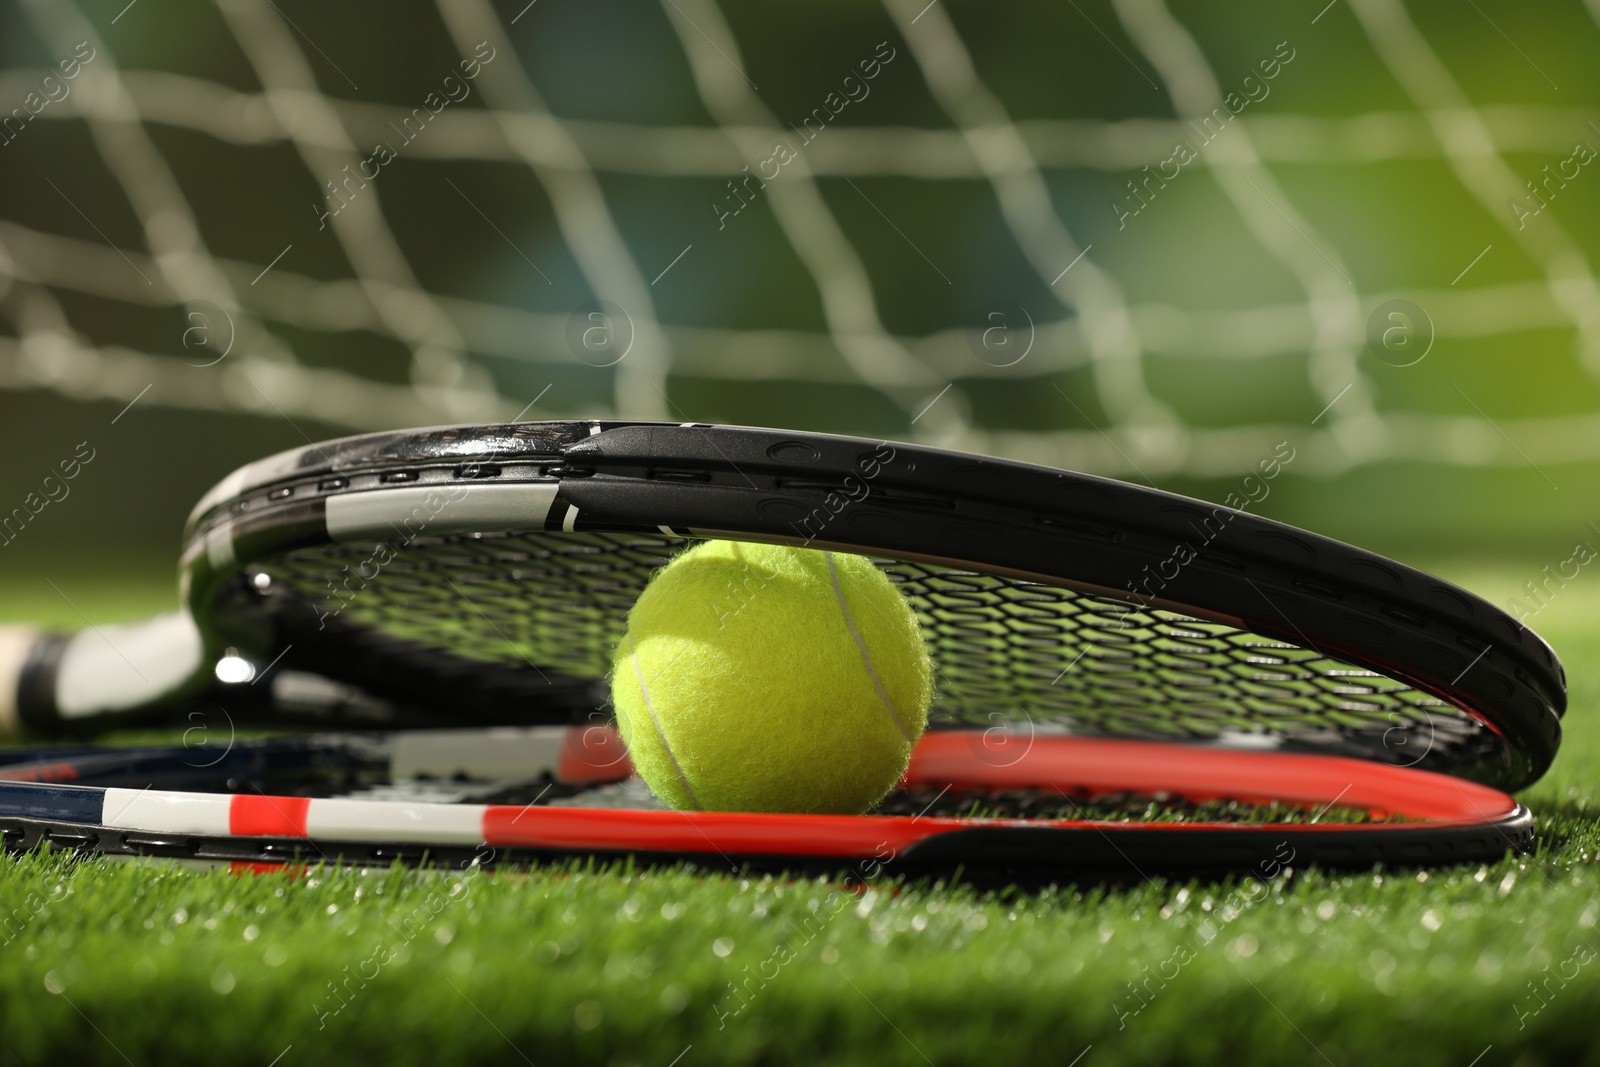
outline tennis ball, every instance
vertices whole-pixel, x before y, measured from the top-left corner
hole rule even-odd
[[[614,655],[610,686],[619,727],[637,771],[658,797],[677,809],[861,814],[887,795],[907,768],[913,745],[926,727],[933,669],[914,613],[888,578],[866,558],[833,552],[727,541],[707,541],[679,555],[655,575],[628,615],[628,629]]]

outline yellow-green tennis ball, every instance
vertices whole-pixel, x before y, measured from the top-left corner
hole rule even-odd
[[[635,767],[656,795],[677,809],[769,812],[862,813],[882,799],[905,772],[913,745],[925,729],[932,688],[932,668],[916,617],[893,583],[866,558],[827,551],[711,540],[680,554],[655,576],[629,613],[627,634],[616,649],[611,679],[614,708]]]

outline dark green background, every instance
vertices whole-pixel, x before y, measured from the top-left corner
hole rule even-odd
[[[122,404],[30,389],[0,392],[0,511],[18,505],[55,463],[86,439],[99,451],[65,502],[52,506],[0,555],[0,581],[42,574],[169,573],[184,515],[198,494],[241,462],[352,428],[258,410],[189,411],[153,392],[113,426]],[[1564,559],[1600,516],[1593,463],[1528,465],[1507,449],[1454,462],[1380,462],[1333,474],[1289,467],[1261,512],[1410,560],[1493,553],[1539,565]],[[905,339],[983,326],[988,308],[1019,303],[1046,323],[1067,315],[1019,250],[985,181],[871,177],[818,179],[823,196],[868,270],[885,327]],[[1437,293],[1486,245],[1494,246],[1457,289],[1538,281],[1543,275],[1425,137],[1411,157],[1374,162],[1334,145],[1335,163],[1268,163],[1282,190],[1344,266],[1367,312],[1382,296]],[[523,164],[401,155],[371,188],[423,286],[433,292],[564,316],[591,296],[542,186]],[[651,293],[666,325],[823,331],[819,292],[762,199],[718,234],[710,204],[723,195],[725,177],[601,173],[598,177],[615,220],[646,279],[691,242],[696,247]],[[1109,205],[1138,168],[1046,167],[1055,212],[1132,302],[1208,312],[1305,301],[1300,287],[1248,232],[1201,158],[1121,233]],[[985,83],[1015,120],[1171,118],[1165,86],[1105,2],[945,4]],[[509,28],[520,62],[558,117],[647,126],[714,126],[661,6],[632,0],[541,0]],[[1315,21],[1321,2],[1179,5],[1177,13],[1226,89],[1287,39],[1297,57],[1236,122],[1247,129],[1281,118],[1417,113],[1343,2]],[[1571,139],[1600,143],[1584,117],[1600,119],[1600,28],[1583,6],[1481,3],[1409,3],[1412,18],[1475,106],[1571,117]],[[788,122],[808,113],[882,39],[900,46],[866,102],[844,109],[835,126],[950,128],[887,14],[871,3],[722,4],[766,107]],[[331,233],[313,225],[318,183],[286,143],[240,146],[153,121],[145,126],[193,207],[212,255],[264,266],[285,243],[294,249],[277,269],[329,281],[352,272]],[[1577,331],[1563,325],[1439,339],[1425,362],[1402,369],[1362,356],[1363,383],[1385,419],[1420,412],[1476,417],[1463,392],[1496,421],[1597,411],[1600,390],[1579,356]],[[280,8],[329,60],[305,48],[323,94],[343,100],[413,107],[457,59],[432,6],[284,2]],[[0,220],[85,241],[101,240],[63,193],[120,249],[143,250],[143,231],[82,122],[55,104],[0,153]],[[680,417],[914,439],[909,411],[822,361],[773,381],[673,374],[668,393]],[[1305,351],[1241,360],[1165,353],[1146,353],[1148,386],[1191,427],[1284,426],[1303,436],[1324,400],[1311,388]],[[260,87],[216,7],[191,0],[133,8],[111,25],[124,0],[95,0],[82,6],[122,70],[175,72],[254,94]],[[1030,360],[1001,375],[954,375],[954,396],[982,430],[1032,433],[1110,425],[1084,368],[1039,374]],[[612,375],[532,338],[525,358],[475,356],[505,396],[525,401],[550,385],[540,411],[561,417],[611,413]],[[132,304],[52,287],[74,330],[86,339],[175,359],[183,355],[184,308]],[[370,331],[316,332],[267,321],[305,366],[339,366],[377,382],[406,382],[408,353],[396,340]],[[19,7],[0,3],[0,63],[19,90],[57,58]],[[1588,166],[1533,225],[1554,221],[1591,250],[1600,232],[1600,166]],[[1222,500],[1238,477],[1198,477],[1154,465],[1155,481],[1181,492]],[[1504,160],[1525,178],[1567,153],[1506,150]],[[19,288],[0,299],[0,332],[17,332]],[[505,236],[496,235],[446,184],[447,177],[470,196]],[[503,23],[523,5],[499,4]]]

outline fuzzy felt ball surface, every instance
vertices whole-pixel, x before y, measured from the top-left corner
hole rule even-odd
[[[628,631],[615,652],[611,682],[618,723],[636,769],[657,796],[678,809],[765,812],[862,813],[884,798],[905,771],[913,745],[925,729],[932,692],[932,667],[916,616],[888,577],[864,557],[819,550],[710,540],[681,553],[654,577],[629,614]]]

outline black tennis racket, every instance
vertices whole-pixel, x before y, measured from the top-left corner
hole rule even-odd
[[[184,610],[145,624],[15,640],[0,661],[14,663],[14,722],[48,735],[217,711],[231,719],[259,714],[344,725],[604,723],[604,673],[632,602],[657,568],[694,538],[720,537],[832,548],[872,557],[899,586],[921,619],[939,672],[933,726],[959,730],[979,750],[996,739],[1086,737],[1175,742],[1283,756],[1319,754],[1436,771],[1502,789],[1520,788],[1544,772],[1558,747],[1565,679],[1551,649],[1509,616],[1461,589],[1368,552],[1235,510],[1087,475],[915,446],[820,434],[704,425],[556,422],[444,428],[358,436],[285,453],[237,471],[200,501],[186,529],[181,571]]]

